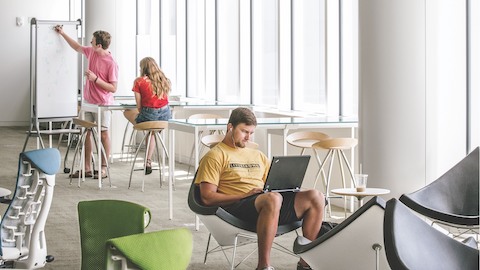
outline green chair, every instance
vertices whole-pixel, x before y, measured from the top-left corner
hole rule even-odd
[[[106,269],[110,270],[117,269],[132,269],[155,270],[161,269],[176,270],[184,270],[188,267],[192,253],[193,243],[191,231],[185,228],[172,229],[138,234],[111,239],[107,241],[107,255],[106,260],[107,264]]]
[[[131,202],[116,200],[95,200],[91,201],[82,201],[78,203],[78,213],[80,229],[81,247],[81,270],[105,269],[105,265],[106,251],[105,247],[107,240],[115,238],[144,232],[144,228],[147,227],[150,221],[151,214],[149,209],[145,207]]]

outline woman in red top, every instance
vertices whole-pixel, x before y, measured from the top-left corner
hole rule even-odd
[[[168,98],[171,88],[171,81],[167,78],[154,59],[150,57],[145,57],[140,62],[141,76],[135,79],[132,91],[134,92],[137,106],[137,109],[127,110],[124,113],[125,117],[133,124],[149,121],[166,121],[171,118],[171,111],[168,103]],[[147,155],[146,168],[146,174],[150,174],[152,172],[151,159],[155,146],[155,141],[152,136]]]

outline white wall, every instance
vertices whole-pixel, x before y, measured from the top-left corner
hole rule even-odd
[[[384,1],[371,0],[360,2],[359,22],[360,50],[360,146],[360,158],[365,170],[369,175],[369,184],[390,189],[392,198],[413,191],[436,179],[466,155],[467,136],[466,123],[466,48],[465,35],[466,31],[465,2],[450,0],[406,0]]]
[[[30,18],[34,17],[39,20],[69,20],[69,1],[61,0],[37,1],[39,0],[24,0],[20,1],[0,1],[0,33],[2,33],[2,50],[0,50],[0,58],[2,62],[0,66],[0,81],[2,82],[0,104],[0,126],[28,126],[30,117]],[[23,17],[25,22],[22,26],[16,26],[16,17]]]

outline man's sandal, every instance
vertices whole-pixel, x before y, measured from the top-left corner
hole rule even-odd
[[[77,178],[81,177],[82,173],[82,172],[78,170],[74,173],[69,175],[70,178]],[[86,171],[85,173],[85,177],[90,178],[94,176],[91,171]]]

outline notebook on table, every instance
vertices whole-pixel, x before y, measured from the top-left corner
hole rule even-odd
[[[304,155],[300,156],[274,156],[272,159],[269,171],[267,175],[266,181],[264,187],[263,192],[296,192],[300,191],[301,186],[303,182],[306,171],[309,163],[310,157],[309,155]]]

